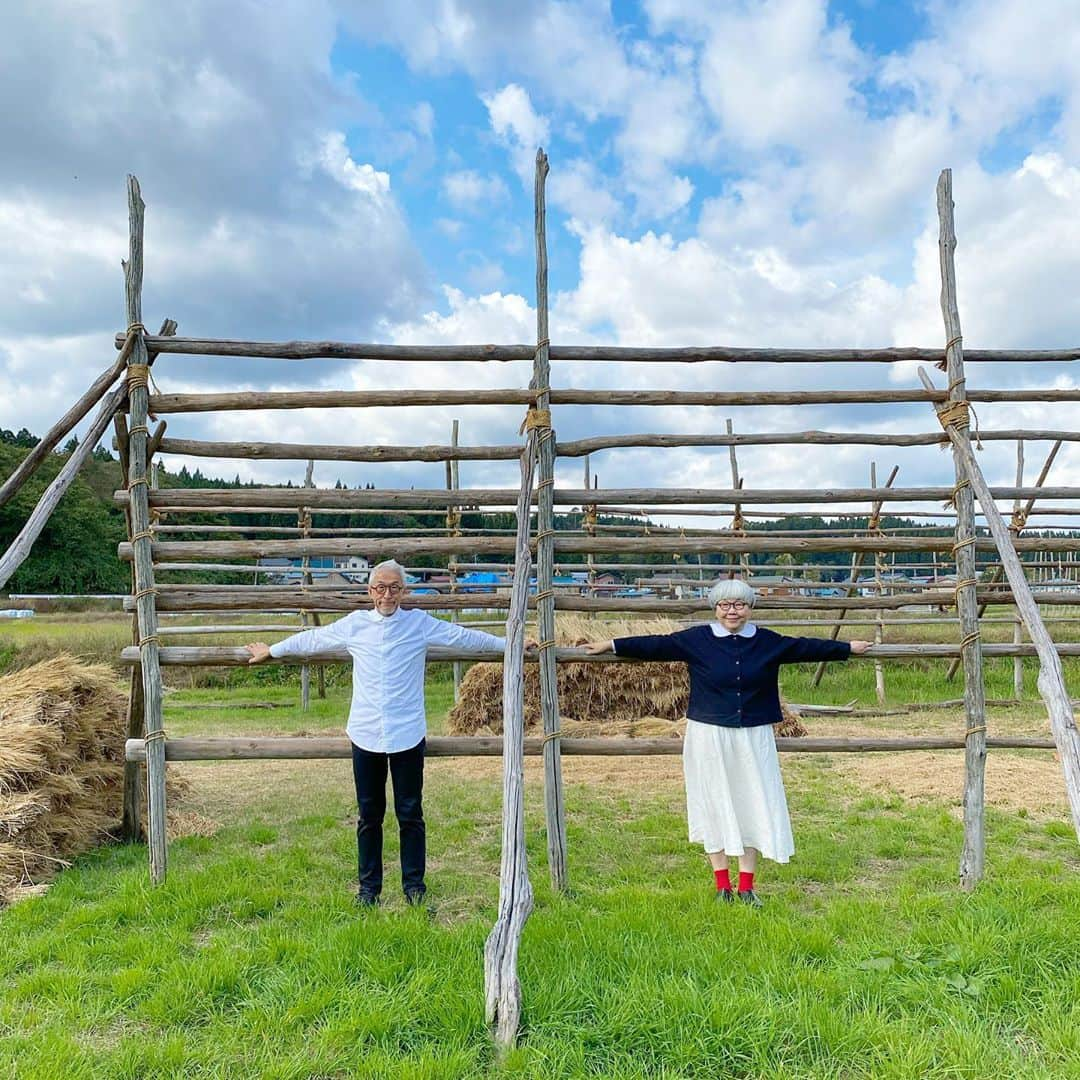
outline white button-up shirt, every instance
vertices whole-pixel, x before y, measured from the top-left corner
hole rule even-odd
[[[392,616],[384,616],[373,610],[352,612],[332,624],[303,631],[269,647],[273,658],[288,656],[305,657],[345,648],[353,659],[353,693],[346,731],[353,744],[370,752],[395,753],[415,747],[426,734],[424,686],[426,649],[429,645],[450,646],[473,650],[505,650],[504,638],[436,618],[422,609],[398,609]]]

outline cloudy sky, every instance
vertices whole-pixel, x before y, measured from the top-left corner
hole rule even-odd
[[[661,345],[940,345],[934,185],[943,166],[954,169],[961,315],[967,347],[1071,347],[1080,341],[1080,10],[1073,0],[715,0],[578,0],[364,0],[192,1],[42,0],[0,9],[0,427],[44,432],[113,356],[112,335],[125,323],[120,260],[126,251],[125,173],[138,174],[147,206],[145,323],[174,317],[186,336],[448,343],[535,341],[532,229],[533,158],[538,144],[548,150],[553,341]],[[154,368],[161,389],[524,386],[529,366],[292,363],[164,356]],[[560,438],[630,431],[719,432],[730,414],[737,430],[933,430],[925,405],[887,408],[557,410]],[[175,436],[364,443],[447,442],[451,414],[431,409],[171,417]],[[911,368],[756,368],[715,364],[677,370],[607,365],[553,368],[554,385],[697,388],[919,386]],[[786,447],[739,451],[747,486],[865,485],[872,458],[881,474],[900,464],[899,484],[949,483],[950,456],[926,449]],[[729,485],[727,450],[608,451],[593,458],[602,485]],[[441,487],[443,466],[321,465],[316,481]],[[1077,385],[1076,367],[969,365],[970,383],[983,387]],[[459,408],[463,443],[514,442],[522,409]],[[1076,407],[985,407],[982,426],[1076,428]],[[195,462],[212,472],[271,480],[302,479],[303,463]],[[489,487],[514,481],[515,465],[463,463],[463,484]],[[1012,482],[1014,446],[988,443],[981,459],[994,482]],[[1080,484],[1080,452],[1067,445],[1051,479]],[[558,483],[579,486],[581,461],[560,463]]]

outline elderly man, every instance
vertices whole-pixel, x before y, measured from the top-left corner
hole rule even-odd
[[[251,665],[281,657],[309,657],[337,649],[347,649],[353,661],[353,694],[346,731],[352,744],[353,771],[359,812],[357,832],[359,875],[358,903],[368,908],[378,904],[383,880],[382,845],[388,768],[392,779],[395,811],[399,826],[402,881],[405,898],[411,905],[425,902],[426,829],[422,811],[422,794],[426,722],[424,692],[425,656],[428,645],[452,646],[470,650],[504,650],[505,639],[438,619],[420,609],[400,609],[407,589],[404,568],[391,559],[373,567],[367,589],[373,601],[373,610],[355,611],[326,626],[306,630],[268,647],[263,643],[248,644]]]

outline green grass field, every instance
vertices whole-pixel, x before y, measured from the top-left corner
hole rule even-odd
[[[564,759],[572,895],[555,896],[547,883],[540,772],[531,758],[527,770],[529,858],[538,903],[525,929],[520,964],[525,1009],[522,1046],[497,1067],[483,1018],[482,947],[496,914],[502,777],[497,759],[432,759],[425,788],[433,917],[405,906],[398,891],[396,829],[388,821],[386,904],[371,914],[355,909],[355,813],[348,762],[200,763],[174,767],[191,785],[182,807],[219,822],[217,833],[172,841],[168,882],[152,889],[143,847],[108,846],[79,859],[45,895],[0,912],[0,1075],[22,1078],[597,1077],[1080,1077],[1080,851],[1061,801],[1036,798],[1038,785],[1054,785],[1055,767],[1046,752],[991,752],[991,767],[1040,768],[1030,808],[988,810],[987,880],[971,895],[955,883],[962,835],[953,794],[907,798],[863,775],[878,766],[886,780],[906,755],[867,755],[856,774],[845,755],[783,755],[798,854],[788,866],[762,865],[762,911],[717,905],[705,861],[686,841],[678,758]],[[301,714],[294,684],[256,683],[174,690],[166,699],[166,728],[174,735],[339,731],[348,705],[345,684]],[[817,692],[809,689],[811,666],[785,672],[785,696],[795,701],[873,700],[872,664],[836,665]],[[886,669],[890,700],[937,700],[959,694],[938,662],[904,676],[896,664]],[[894,734],[958,729],[957,711],[827,723]],[[1041,709],[1031,703],[991,714],[996,731],[1046,731]],[[431,731],[440,733],[453,692],[443,670],[427,685]],[[923,755],[913,772],[942,773],[959,755]],[[221,701],[274,703],[274,709],[208,709]],[[127,619],[114,630],[126,642]]]

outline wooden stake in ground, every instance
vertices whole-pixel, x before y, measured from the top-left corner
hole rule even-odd
[[[984,868],[984,790],[986,743],[985,693],[977,601],[976,540],[973,497],[965,463],[971,450],[966,422],[953,441],[956,488],[953,499],[957,515],[954,551],[957,577],[956,598],[961,630],[966,728],[965,777],[963,797],[964,841],[960,865],[960,884],[970,890],[982,879]],[[946,332],[945,368],[948,376],[948,410],[967,413],[962,335],[958,309],[954,256],[956,241],[953,216],[951,169],[941,172],[937,187],[941,281],[941,306]]]
[[[305,712],[309,709],[310,699],[310,665],[304,664],[301,668],[301,710]],[[298,513],[298,525],[304,538],[310,538],[312,520],[310,508],[302,506]],[[310,586],[313,580],[310,571],[310,556],[304,555],[301,564],[301,586]],[[313,488],[313,478],[314,460],[308,459],[303,488]],[[310,613],[306,610],[301,610],[301,624],[305,627],[310,626]]]
[[[545,738],[544,768],[545,786],[545,813],[549,869],[553,887],[559,891],[567,889],[566,831],[559,735],[559,717],[555,652],[555,599],[553,586],[554,538],[553,491],[554,483],[555,433],[551,423],[548,306],[548,268],[546,238],[545,184],[548,169],[548,159],[542,150],[537,152],[535,182],[535,216],[537,323],[538,340],[530,386],[537,394],[536,408],[529,413],[530,432],[538,441],[537,520],[536,550],[537,580],[536,608],[540,655],[540,696]]]
[[[1047,706],[1052,732],[1060,757],[1075,830],[1080,841],[1080,734],[1056,649],[1042,619],[1008,529],[998,510],[974,455],[963,427],[967,422],[966,410],[957,410],[950,405],[936,409],[943,426],[949,436],[963,470],[981,505],[992,535],[997,542],[1004,571],[1039,659],[1038,689]],[[934,385],[924,370],[920,368],[920,378],[927,387]]]
[[[874,663],[876,697],[879,705],[884,705],[886,699],[884,667],[879,657]],[[874,577],[877,596],[883,595],[882,578],[883,564],[881,552],[874,552]],[[874,637],[874,644],[880,647],[884,640],[883,609],[878,609]],[[879,516],[874,514],[868,523],[870,535],[882,535]],[[872,488],[877,486],[876,462],[871,462],[870,482]]]
[[[485,944],[484,959],[486,1017],[500,1056],[515,1045],[521,1019],[521,989],[516,965],[522,932],[534,902],[528,874],[524,822],[524,662],[525,621],[532,562],[529,541],[530,502],[537,451],[536,429],[530,430],[521,459],[521,482],[517,510],[517,532],[513,580],[506,624],[503,689],[503,825],[498,918]]]

